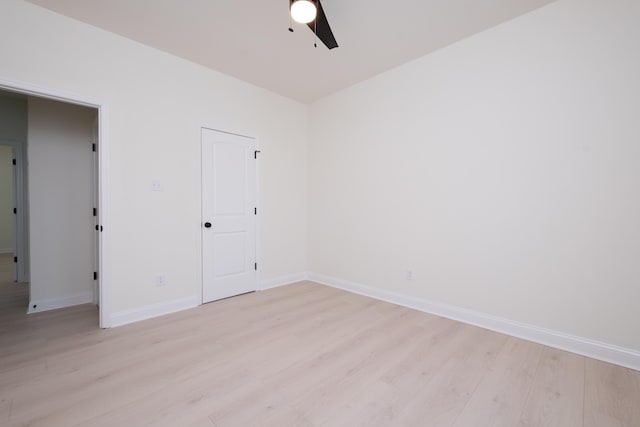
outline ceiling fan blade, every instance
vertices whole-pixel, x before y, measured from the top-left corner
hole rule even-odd
[[[316,20],[311,22],[307,24],[311,30],[316,32],[317,37],[323,42],[328,49],[332,49],[338,47],[338,44],[334,36],[329,24],[321,3],[320,4],[320,0],[315,0],[317,5],[317,15]],[[289,7],[291,10],[291,6],[294,0],[290,0],[289,3],[290,3]]]
[[[321,4],[320,0],[316,0],[317,2],[318,10],[316,20],[311,22],[312,23],[307,24],[312,31],[315,30],[318,38],[323,42],[328,49],[332,49],[338,47],[338,44],[335,38]]]

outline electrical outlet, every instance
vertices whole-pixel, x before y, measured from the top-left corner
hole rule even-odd
[[[163,275],[157,275],[155,278],[155,283],[157,287],[161,287],[166,285],[166,277]]]
[[[411,281],[413,278],[413,271],[411,270],[407,270],[406,275],[406,279],[407,281]]]

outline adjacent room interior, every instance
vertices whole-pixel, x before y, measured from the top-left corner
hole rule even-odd
[[[191,2],[139,0],[3,0],[0,10],[0,424],[62,426],[140,425],[209,426],[640,426],[640,167],[640,4],[632,0],[410,1],[403,5],[365,1]],[[307,25],[290,14],[304,3],[314,4],[315,15]]]

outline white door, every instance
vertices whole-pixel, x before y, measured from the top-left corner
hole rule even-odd
[[[92,175],[92,202],[94,222],[93,223],[94,228],[93,235],[93,253],[94,285],[94,303],[99,306],[100,304],[100,291],[99,286],[100,270],[99,266],[100,262],[99,252],[100,244],[100,212],[98,211],[99,201],[99,158],[98,154],[99,134],[99,126],[97,115],[93,122],[92,153],[92,161],[91,165]]]
[[[255,291],[257,287],[256,240],[257,189],[256,158],[257,145],[255,139],[202,128],[202,231],[203,271],[203,303],[244,293]]]
[[[14,275],[13,277],[14,281],[18,282],[19,272],[24,261],[21,256],[18,255],[19,239],[22,237],[18,230],[19,225],[18,222],[18,208],[17,191],[18,173],[16,149],[13,146],[11,151],[12,157],[12,166],[13,164],[12,173],[12,196],[13,218],[13,235],[14,239],[13,241],[14,267]]]

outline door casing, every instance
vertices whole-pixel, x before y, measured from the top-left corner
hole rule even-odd
[[[97,245],[98,276],[97,283],[99,291],[99,323],[101,328],[109,328],[112,324],[111,315],[112,315],[110,278],[109,273],[109,258],[106,250],[109,246],[109,190],[108,186],[109,180],[109,163],[108,106],[106,102],[94,98],[45,87],[26,82],[0,78],[0,89],[24,94],[98,109],[98,136],[99,142],[97,149],[99,172],[97,177],[98,205],[98,217],[102,232],[99,233]]]

